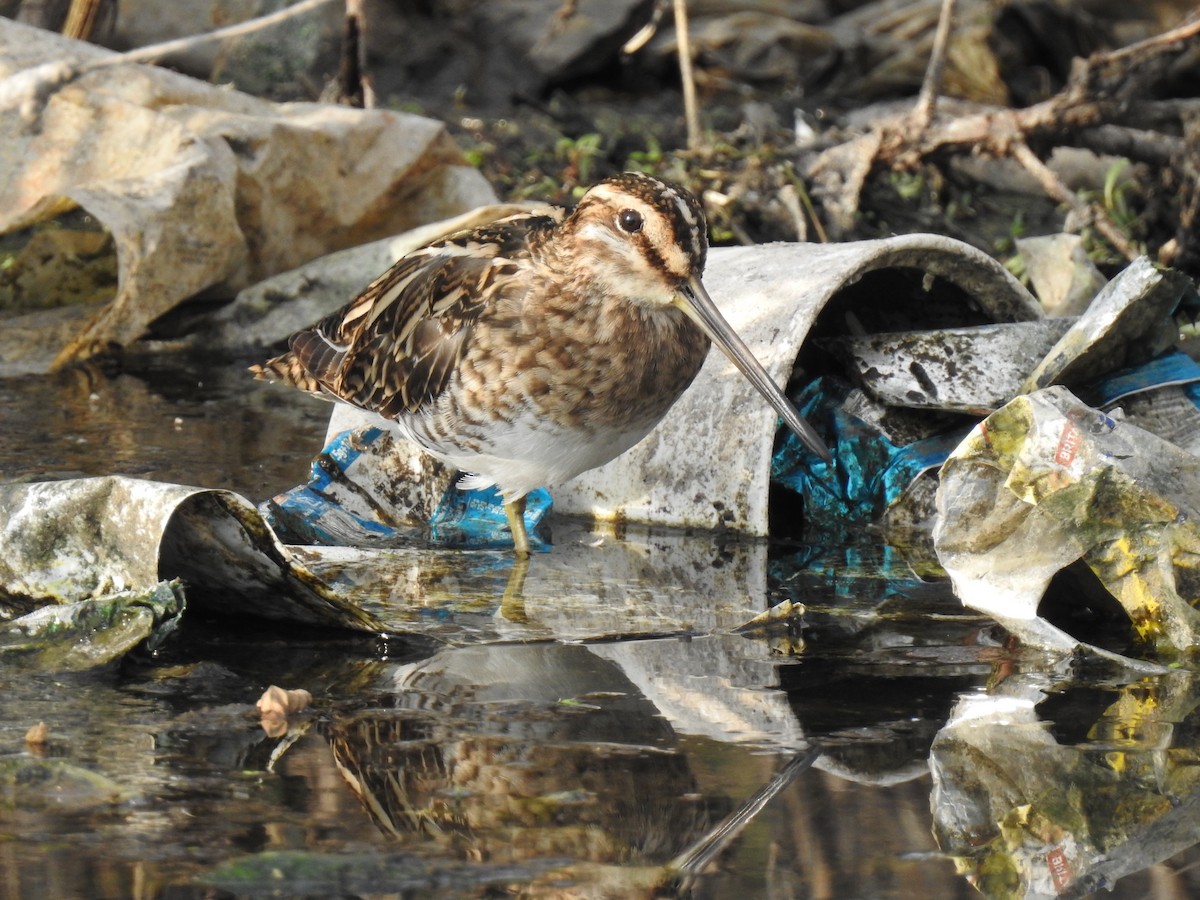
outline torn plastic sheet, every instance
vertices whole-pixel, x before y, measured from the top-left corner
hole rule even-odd
[[[20,236],[34,233],[79,206],[111,236],[119,279],[114,291],[103,291],[95,304],[9,317],[0,336],[0,368],[11,373],[46,372],[51,366],[86,357],[112,343],[130,345],[182,303],[201,292],[228,293],[329,252],[402,231],[495,200],[482,174],[468,165],[442,123],[391,110],[354,110],[328,104],[274,103],[181,75],[164,67],[129,63],[100,47],[0,17],[0,228]],[[77,262],[66,252],[57,268],[70,270]],[[46,303],[45,291],[31,290],[32,303]],[[44,254],[30,254],[32,262],[44,266]]]
[[[1082,897],[1113,886],[1118,878],[1147,868],[1194,845],[1200,827],[1200,761],[1190,741],[1179,739],[1200,701],[1195,677],[1182,672],[1165,673],[1111,688],[1111,702],[1080,740],[1056,740],[1054,727],[1039,715],[1039,707],[1070,687],[1075,677],[1064,663],[1061,681],[1049,683],[1045,676],[1017,675],[1002,683],[993,694],[964,697],[934,741],[930,758],[933,786],[931,801],[935,836],[943,852],[955,858],[957,868],[986,897],[1027,898]]]
[[[885,404],[899,407],[953,411],[984,416],[1017,395],[1029,373],[1030,360],[1041,360],[1070,328],[1073,320],[1060,318],[1027,322],[931,331],[893,332],[831,339],[826,342],[868,394]]]
[[[230,492],[170,485],[117,476],[65,481],[0,485],[0,602],[13,598],[23,606],[61,604],[128,591],[146,591],[163,581],[181,580],[193,611],[255,617],[332,628],[377,632],[382,626],[375,618],[344,600],[293,558],[248,501]]]
[[[1178,329],[1172,316],[1182,303],[1195,299],[1196,289],[1190,278],[1178,272],[1158,268],[1146,257],[1139,257],[1109,282],[1071,327],[1030,373],[1019,392],[1024,393],[1054,384],[1062,384],[1076,390],[1089,381],[1120,368],[1135,366],[1159,356],[1178,341]]]
[[[937,497],[939,516],[933,534],[936,551],[964,605],[990,615],[1028,645],[1052,650],[1067,651],[1082,643],[1039,615],[1039,604],[1055,574],[1081,559],[1124,609],[1143,648],[1169,659],[1190,655],[1200,643],[1200,576],[1200,506],[1200,459],[1147,431],[1087,406],[1064,388],[1053,387],[1019,397],[979,424],[943,465]]]
[[[1179,338],[1172,315],[1196,293],[1190,280],[1180,273],[1159,269],[1143,256],[1117,275],[1079,317],[917,331],[900,331],[821,338],[820,343],[836,355],[853,381],[874,399],[887,406],[986,415],[1020,394],[1054,383],[1062,383],[1096,405],[1114,401],[1127,394],[1193,380],[1193,375],[1173,353],[1169,363],[1158,359]]]

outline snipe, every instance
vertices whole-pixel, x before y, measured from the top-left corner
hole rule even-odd
[[[714,341],[812,451],[828,461],[826,445],[784,396],[717,309],[700,281],[707,254],[706,222],[699,202],[684,190],[648,175],[628,173],[598,183],[570,211],[560,208],[516,215],[439,240],[402,258],[344,308],[291,337],[289,352],[251,369],[257,377],[278,381],[379,414],[429,453],[466,474],[460,488],[499,487],[519,557],[530,549],[523,516],[525,495],[536,487],[554,485],[609,461],[642,440],[692,382]]]

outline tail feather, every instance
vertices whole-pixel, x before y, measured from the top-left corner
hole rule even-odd
[[[249,369],[256,379],[284,384],[327,399],[331,399],[318,380],[305,369],[293,353],[290,351],[258,365],[253,365]]]

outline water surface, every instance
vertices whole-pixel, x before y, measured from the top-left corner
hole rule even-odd
[[[423,637],[351,637],[286,629],[270,623],[189,618],[164,646],[99,671],[71,675],[6,668],[0,700],[0,897],[169,898],[248,896],[647,896],[675,892],[700,897],[941,897],[1009,895],[1028,881],[1071,896],[1111,887],[1116,898],[1200,895],[1200,791],[1196,786],[1200,689],[1189,672],[1140,676],[1081,660],[1054,660],[1016,648],[989,621],[963,610],[929,562],[875,545],[826,548],[731,543],[708,535],[589,535],[576,524],[555,523],[555,550],[533,560],[521,597],[503,552],[426,552],[326,565],[325,575],[373,609],[420,626]],[[121,373],[82,369],[51,378],[0,381],[0,476],[9,481],[118,473],[238,491],[257,502],[302,480],[323,435],[328,407],[303,395],[252,382],[235,362],[170,359]],[[729,845],[682,886],[667,865],[697,846],[766,788],[771,794]],[[271,684],[310,690],[314,702],[278,737],[263,731],[254,703]],[[739,620],[784,599],[805,603],[805,613],[773,628],[738,631]],[[30,747],[23,736],[39,720],[47,725],[47,742]],[[780,779],[816,752],[815,762],[784,784]]]

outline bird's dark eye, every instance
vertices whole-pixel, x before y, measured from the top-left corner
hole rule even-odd
[[[631,209],[624,209],[619,212],[618,217],[618,223],[621,229],[629,234],[633,234],[638,232],[642,229],[644,222],[642,214],[635,210]]]

